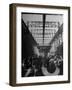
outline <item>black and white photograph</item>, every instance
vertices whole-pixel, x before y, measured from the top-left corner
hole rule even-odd
[[[70,81],[70,9],[69,7],[61,6],[57,6],[39,5],[15,4],[11,4],[10,11],[10,39],[10,61],[10,84],[16,86],[17,84],[17,86],[35,85],[52,84],[65,83],[69,83]]]
[[[27,77],[44,76],[50,76],[63,75],[63,14],[33,14],[25,13],[21,13],[21,26],[22,34],[21,32],[22,36],[21,34],[22,46],[21,50],[22,55],[21,68],[22,69],[21,72],[21,76],[23,77]]]

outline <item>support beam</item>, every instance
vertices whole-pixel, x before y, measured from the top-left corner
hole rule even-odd
[[[47,15],[43,14],[43,43],[44,45],[44,40],[45,28],[45,22],[46,16]]]

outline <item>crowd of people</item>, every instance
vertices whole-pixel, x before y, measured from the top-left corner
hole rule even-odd
[[[36,55],[30,57],[24,58],[24,60],[22,62],[22,77],[36,76],[42,76],[55,75],[63,75],[63,60],[62,56],[54,55],[55,56],[50,55],[49,57],[45,56],[43,55],[45,54],[42,54],[38,56]]]

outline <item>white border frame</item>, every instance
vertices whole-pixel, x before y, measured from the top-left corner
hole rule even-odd
[[[16,30],[17,34],[16,32],[16,44],[17,42],[16,47],[16,83],[34,83],[43,82],[47,82],[62,81],[68,81],[68,10],[58,9],[54,9],[50,8],[52,9],[48,8],[50,9],[46,8],[38,8],[24,7],[16,7],[16,28],[17,26]],[[48,13],[52,14],[50,13],[55,14],[63,14],[63,23],[64,21],[63,28],[63,52],[64,50],[63,54],[64,56],[63,63],[64,61],[63,68],[63,72],[64,74],[63,75],[55,76],[48,76],[34,77],[23,77],[25,78],[21,77],[21,14],[22,12],[37,13],[46,13],[50,14]]]

